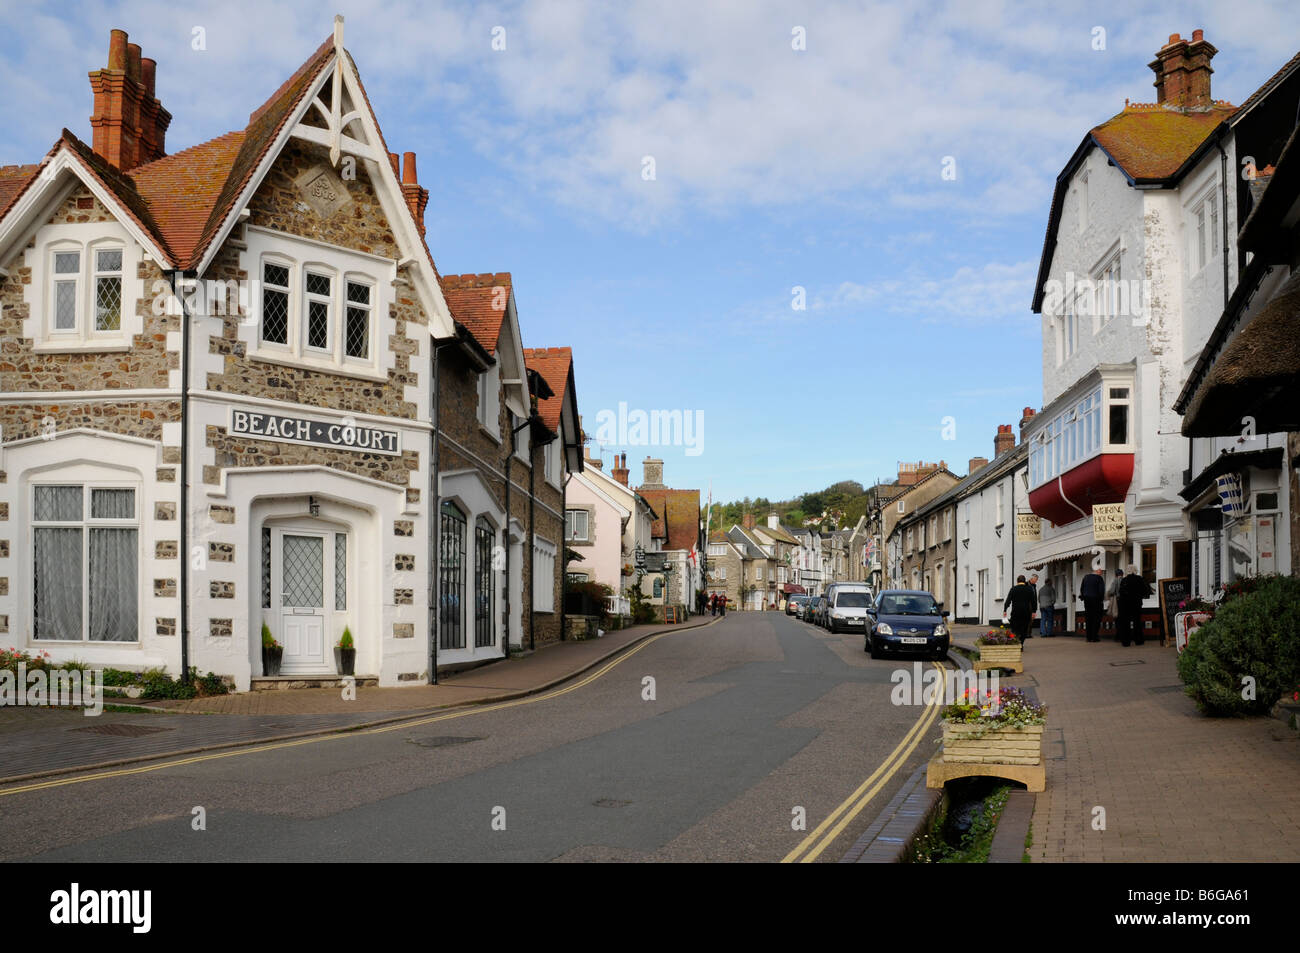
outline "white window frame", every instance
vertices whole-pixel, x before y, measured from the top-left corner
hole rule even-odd
[[[477,410],[480,427],[498,442],[502,439],[500,423],[500,364],[495,362],[492,366],[478,375],[478,406]]]
[[[533,607],[536,611],[551,613],[555,611],[555,578],[558,549],[552,542],[540,537],[534,537],[533,543],[534,559],[532,575],[533,595]]]
[[[45,301],[42,317],[42,344],[89,347],[102,344],[125,344],[129,342],[129,319],[137,300],[132,291],[134,284],[127,278],[136,261],[128,243],[116,237],[101,237],[82,242],[69,238],[53,238],[45,244],[41,254],[45,276],[42,292]],[[119,282],[119,320],[117,329],[100,330],[97,326],[97,284],[100,277],[116,277]],[[73,324],[72,328],[57,328],[56,323],[56,286],[71,282],[75,287]],[[99,271],[98,256],[101,251],[117,251],[121,256],[120,270],[113,272]],[[78,267],[75,273],[58,273],[55,269],[57,255],[71,253],[78,254]]]
[[[300,288],[299,332],[301,344],[300,352],[305,356],[336,359],[338,314],[336,306],[340,283],[338,274],[332,269],[316,262],[308,262],[303,265],[300,271],[298,284]],[[323,304],[326,309],[326,342],[324,347],[318,347],[309,343],[310,312],[312,304]],[[311,277],[325,278],[330,284],[330,294],[324,295],[308,291],[308,282]]]
[[[379,381],[388,381],[387,369],[392,367],[395,359],[387,347],[381,347],[384,320],[393,302],[392,282],[396,277],[396,262],[379,256],[248,225],[245,230],[248,249],[241,254],[240,264],[257,282],[249,295],[250,319],[239,331],[240,339],[246,341],[249,360],[269,362]],[[288,270],[287,286],[268,286],[288,294],[286,343],[264,340],[264,316],[265,268],[268,263]],[[347,290],[350,283],[369,287],[366,359],[347,354]],[[328,309],[327,347],[320,348],[307,345],[307,320],[311,301],[325,302]],[[328,277],[331,284],[329,297],[306,293],[307,273]]]
[[[567,509],[565,515],[565,536],[566,542],[576,542],[585,543],[591,541],[591,515],[589,511],[584,509]],[[571,515],[581,514],[583,532],[581,536],[577,535],[577,519],[570,520]]]
[[[34,621],[35,604],[33,591],[31,607],[33,613],[32,644],[44,646],[59,645],[129,646],[138,647],[141,642],[140,633],[143,620],[141,592],[144,578],[142,551],[144,536],[141,524],[142,488],[139,482],[62,479],[52,476],[31,482],[27,489],[30,518],[28,528],[32,570],[34,574],[36,530],[43,528],[77,528],[81,530],[81,631],[78,639],[37,639]],[[137,626],[134,640],[93,640],[89,638],[90,620],[90,531],[94,528],[136,529],[136,618]],[[78,486],[82,491],[82,514],[78,521],[37,520],[35,500],[37,488],[48,486]],[[133,493],[133,517],[121,519],[94,517],[92,507],[93,490],[130,489]]]

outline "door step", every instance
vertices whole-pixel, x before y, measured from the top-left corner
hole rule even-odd
[[[326,688],[341,687],[344,683],[344,676],[330,674],[328,675],[291,675],[252,677],[250,684],[250,691],[284,690],[308,688]],[[377,687],[378,677],[373,675],[358,675],[353,677],[356,687]]]

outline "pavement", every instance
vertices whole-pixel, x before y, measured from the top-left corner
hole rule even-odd
[[[1274,718],[1212,718],[1202,715],[1185,694],[1176,670],[1176,650],[1151,640],[1126,648],[1111,640],[1090,644],[1078,637],[1031,638],[1024,648],[1025,674],[1005,678],[1003,683],[1032,689],[1049,708],[1044,740],[1048,788],[1036,796],[1032,814],[1032,845],[1027,851],[1032,862],[1293,862],[1300,859],[1300,734]],[[969,646],[986,627],[955,626],[954,643]]]
[[[596,666],[633,645],[661,633],[698,627],[715,621],[706,615],[678,624],[633,626],[595,639],[550,643],[527,655],[506,659],[441,679],[438,685],[356,688],[356,700],[345,700],[339,688],[258,691],[186,700],[164,700],[130,703],[145,710],[137,713],[109,712],[87,718],[82,711],[32,708],[0,708],[0,784],[247,744],[288,740],[399,721],[432,711],[500,702],[548,690]]]

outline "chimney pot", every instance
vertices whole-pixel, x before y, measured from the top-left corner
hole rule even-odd
[[[127,64],[127,52],[128,36],[127,32],[119,29],[113,29],[110,33],[110,43],[107,70],[125,71]]]
[[[390,164],[394,174],[400,181],[401,174],[400,165],[400,159],[397,153],[393,152],[389,152],[389,158]]]
[[[1193,33],[1193,42],[1199,42],[1203,40],[1203,29],[1196,29]]]
[[[403,156],[402,184],[418,184],[416,165],[416,152],[405,152]]]
[[[1169,36],[1167,45],[1172,45],[1181,41],[1180,33],[1174,33]]]
[[[127,43],[127,58],[126,71],[128,79],[138,83],[141,77],[141,48],[138,44],[132,43]]]
[[[149,97],[155,97],[156,61],[151,58],[141,58],[141,80],[146,93]]]

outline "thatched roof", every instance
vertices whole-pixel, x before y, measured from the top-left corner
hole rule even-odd
[[[1254,417],[1256,434],[1300,430],[1300,272],[1295,271],[1262,310],[1227,344],[1189,405],[1183,419],[1182,433],[1189,437],[1234,435],[1243,432],[1243,418]]]

